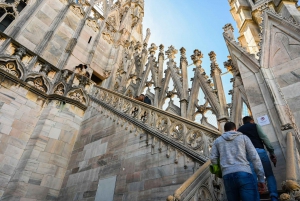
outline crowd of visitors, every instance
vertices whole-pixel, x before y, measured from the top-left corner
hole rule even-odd
[[[243,118],[244,125],[237,129],[233,122],[227,122],[224,127],[224,133],[220,137],[216,139],[212,147],[210,157],[212,165],[211,172],[217,175],[216,170],[220,169],[222,176],[218,175],[218,176],[223,178],[227,199],[229,201],[260,201],[260,196],[258,195],[267,192],[266,182],[267,183],[268,189],[270,195],[271,201],[278,201],[277,185],[267,153],[264,147],[264,145],[270,154],[270,158],[276,168],[277,159],[272,146],[268,138],[259,125],[254,123],[253,117],[247,116]]]

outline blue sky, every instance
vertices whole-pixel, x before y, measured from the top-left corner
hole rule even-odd
[[[222,63],[227,60],[228,52],[225,42],[222,35],[223,31],[222,27],[227,23],[231,23],[235,26],[236,25],[229,11],[230,8],[227,0],[203,1],[205,0],[145,0],[145,13],[143,25],[144,33],[147,28],[151,28],[151,36],[148,44],[155,43],[158,47],[161,43],[165,46],[165,50],[172,44],[178,51],[181,47],[185,47],[187,51],[187,57],[190,65],[192,62],[190,57],[193,53],[194,49],[199,49],[204,55],[202,66],[208,75],[210,75],[210,62],[208,54],[210,51],[214,51],[217,55],[217,60],[222,71],[223,72],[227,72]],[[231,102],[231,97],[227,95],[228,91],[232,88],[232,83],[229,82],[230,74],[228,74],[223,77],[224,82],[223,82],[227,97],[227,102]],[[195,75],[192,70],[195,66],[189,66],[189,79]],[[180,54],[178,52],[177,59],[178,66]]]

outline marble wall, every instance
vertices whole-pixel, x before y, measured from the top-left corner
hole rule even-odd
[[[116,177],[116,183],[114,187],[113,195],[108,195],[109,192],[102,196],[113,196],[113,201],[123,201],[128,200],[132,201],[149,200],[163,201],[170,195],[185,181],[194,173],[194,163],[190,161],[185,169],[183,156],[179,156],[177,165],[174,163],[175,155],[171,154],[169,158],[166,157],[167,149],[165,145],[160,153],[156,148],[152,153],[151,146],[146,144],[146,135],[143,133],[136,134],[125,129],[122,125],[103,115],[95,108],[92,107],[87,110],[79,132],[79,136],[72,153],[66,176],[64,180],[60,198],[59,200],[94,200],[96,196],[98,187],[103,180]]]
[[[60,101],[54,101],[46,102],[44,98],[15,83],[6,79],[1,83],[0,90],[0,189],[0,200],[55,200],[59,194],[67,168],[68,162],[75,143],[82,118],[84,112],[73,105],[68,104],[64,104]]]

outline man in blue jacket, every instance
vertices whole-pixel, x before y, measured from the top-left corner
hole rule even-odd
[[[274,176],[269,158],[265,149],[264,148],[265,145],[270,155],[270,159],[274,164],[275,167],[277,161],[276,156],[274,153],[274,149],[265,133],[263,131],[261,127],[257,124],[255,124],[253,118],[249,116],[244,116],[243,121],[244,125],[239,128],[238,131],[249,137],[257,152],[261,160],[264,170],[267,181],[268,190],[270,194],[271,200],[272,201],[278,201],[278,197],[277,186],[276,181]],[[253,173],[253,174],[256,179],[256,176],[254,172]]]

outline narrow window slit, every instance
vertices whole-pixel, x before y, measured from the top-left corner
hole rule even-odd
[[[91,35],[88,41],[89,44],[90,42],[92,38],[92,37]]]

